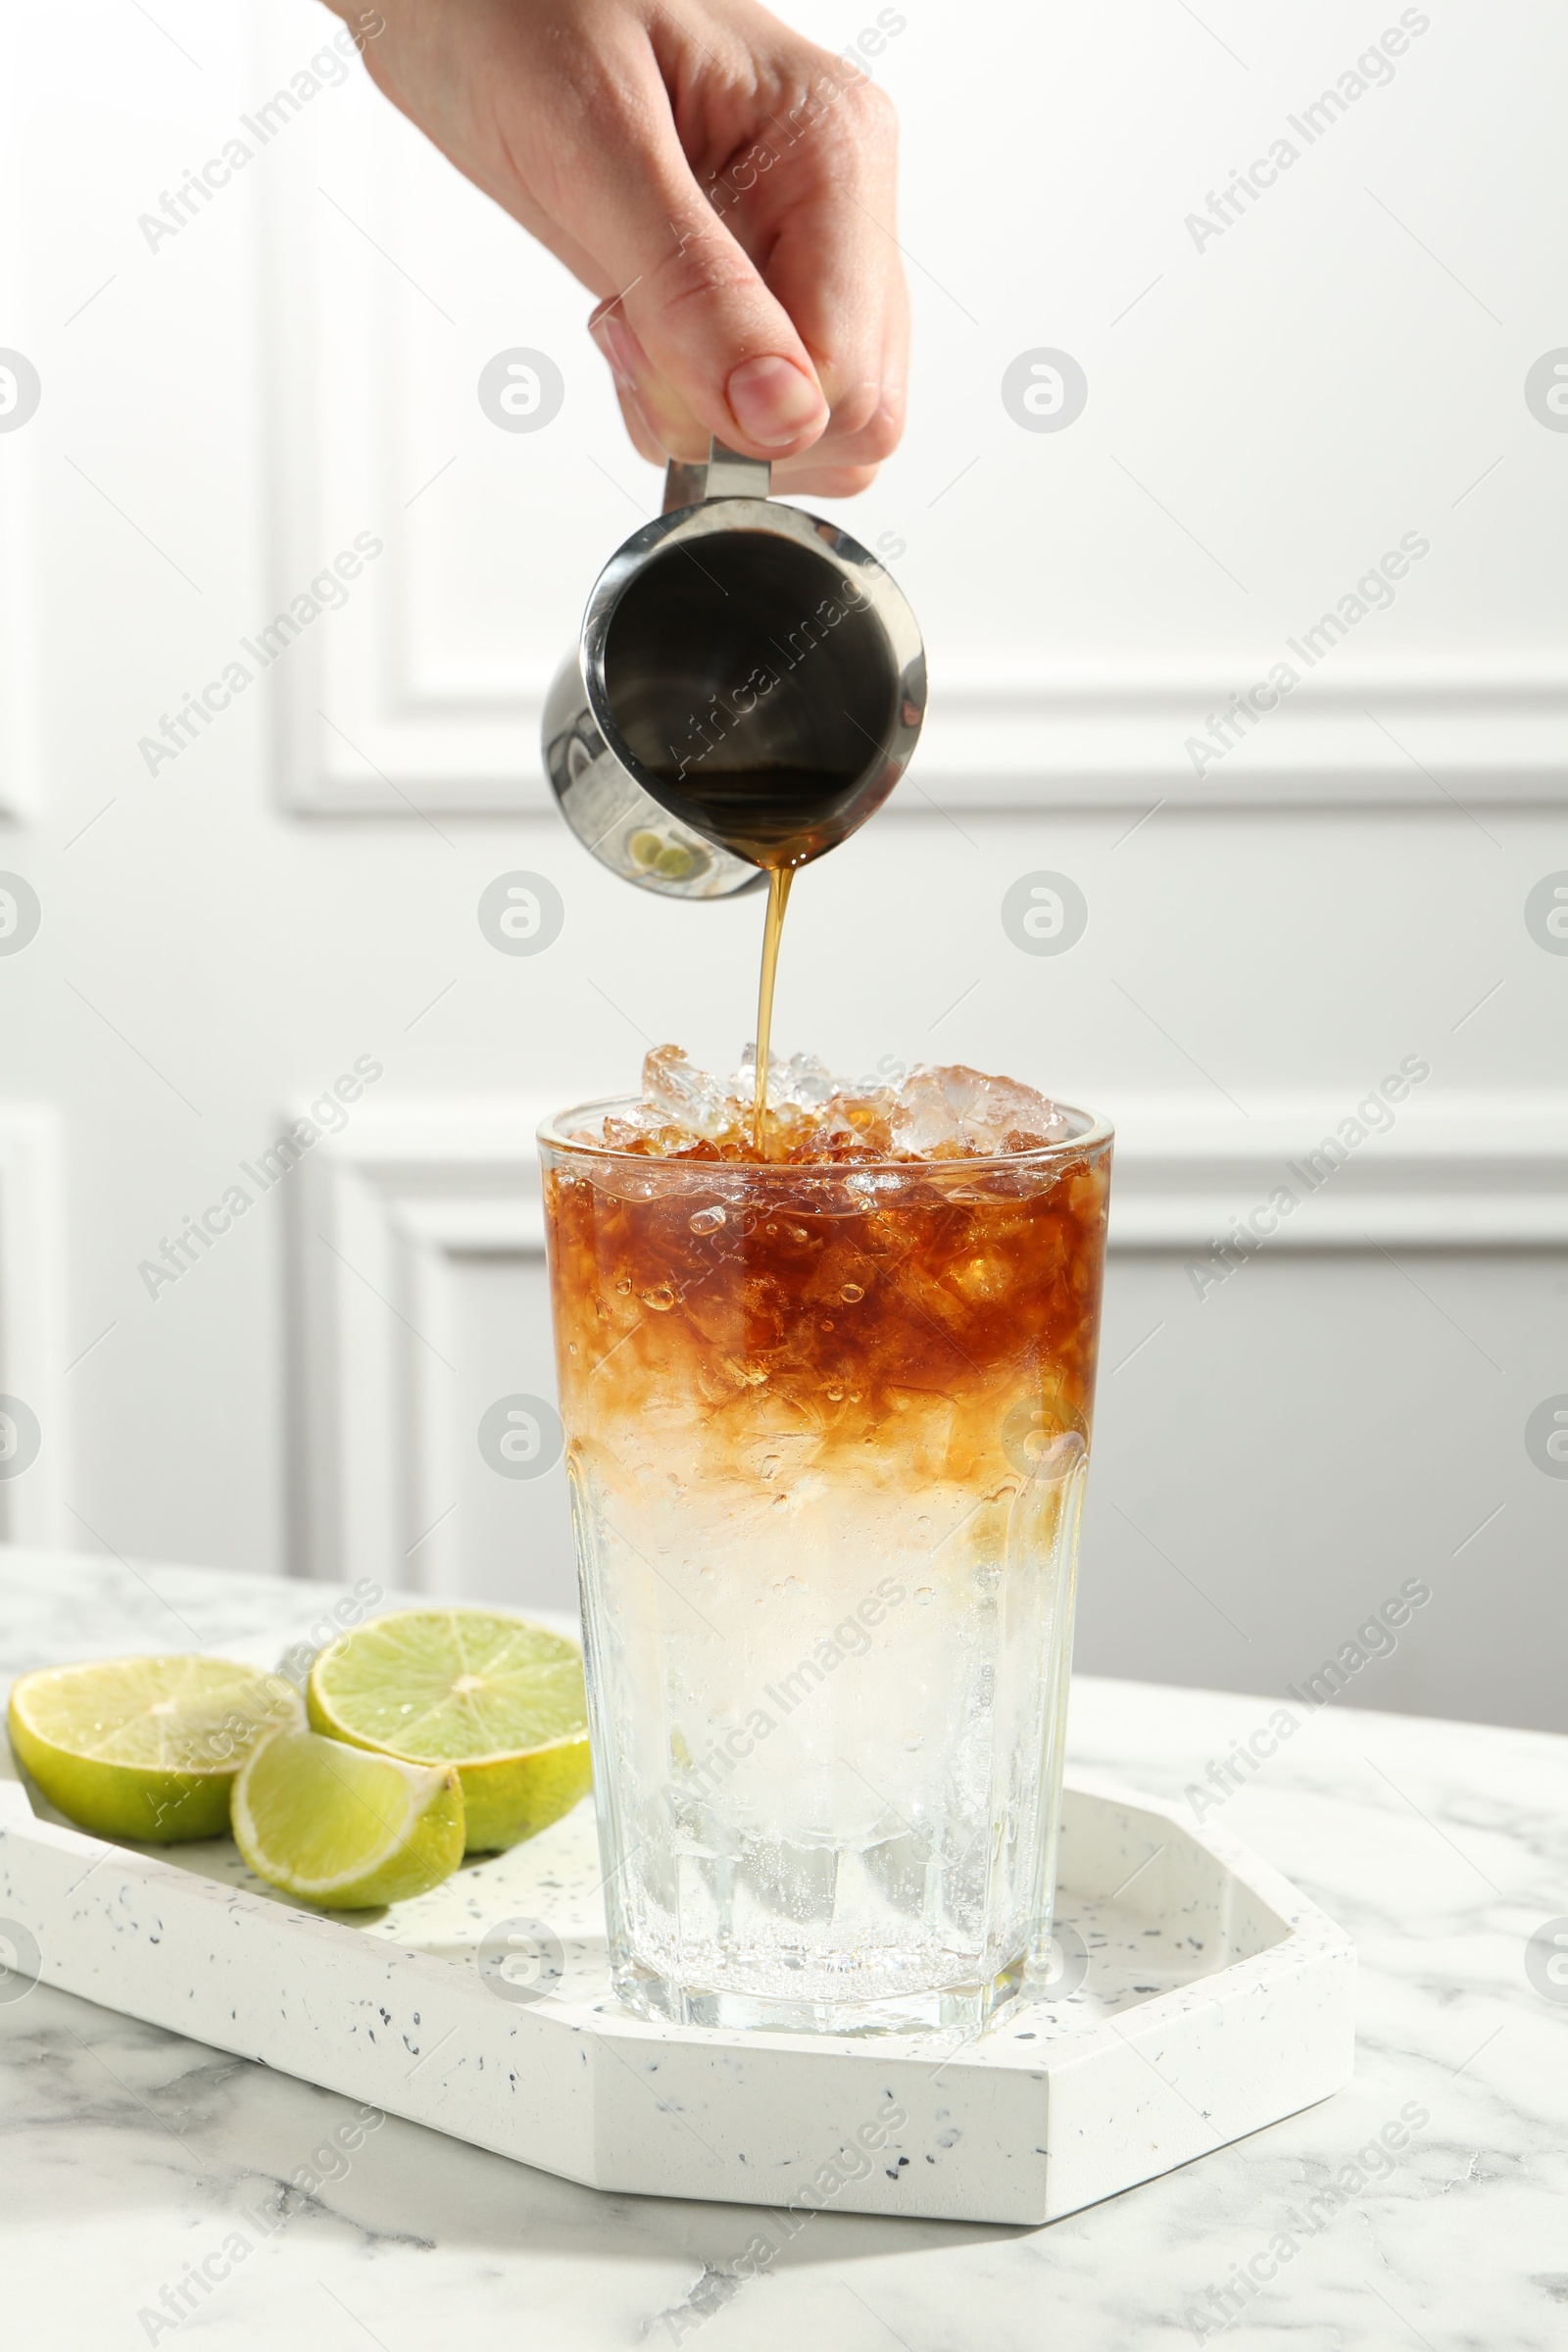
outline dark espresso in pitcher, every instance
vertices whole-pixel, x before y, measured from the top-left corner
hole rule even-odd
[[[871,811],[859,808],[864,774],[813,768],[768,766],[745,770],[716,764],[722,755],[716,751],[708,760],[694,759],[680,771],[657,771],[660,801],[670,812],[707,837],[766,871],[799,867],[836,846]]]
[[[794,871],[840,844],[881,806],[899,774],[884,753],[894,714],[880,631],[869,594],[806,546],[783,540],[749,541],[720,533],[657,557],[625,590],[610,627],[604,655],[609,706],[624,745],[662,806],[696,832],[768,873],[769,894],[759,1000],[756,1141],[760,1157],[765,1151],[765,1090],[773,986],[785,908]]]

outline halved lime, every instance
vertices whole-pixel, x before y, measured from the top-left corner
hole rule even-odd
[[[327,1908],[360,1909],[400,1901],[428,1891],[456,1870],[464,1851],[464,1810],[457,1775],[449,1769],[417,1767],[301,1730],[280,1732],[256,1747],[235,1781],[231,1811],[234,1839],[251,1870],[285,1892]]]
[[[165,1843],[221,1836],[228,1828],[230,1785],[259,1739],[302,1718],[299,1695],[288,1682],[244,1664],[194,1654],[138,1657],[38,1670],[19,1678],[10,1694],[8,1728],[16,1756],[51,1803],[75,1824],[102,1837]]]
[[[313,1726],[333,1738],[421,1764],[455,1766],[463,1783],[468,1851],[497,1850],[533,1835],[568,1811],[592,1784],[582,1659],[575,1644],[521,1618],[476,1608],[457,1607],[394,1612],[347,1632],[319,1653],[309,1678],[308,1704]]]

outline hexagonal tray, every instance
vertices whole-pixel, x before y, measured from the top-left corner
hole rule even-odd
[[[1004,2018],[977,2041],[936,2036],[838,2039],[683,2029],[640,2022],[610,1991],[593,1812],[589,1803],[523,1847],[466,1866],[433,1893],[375,1915],[306,1914],[256,1882],[228,1842],[157,1849],[107,1844],[68,1826],[14,1777],[0,1779],[0,1935],[24,1953],[34,1939],[39,1980],[543,2169],[607,2189],[778,2208],[748,2251],[760,2263],[815,2209],[1019,2224],[1048,2222],[1171,2169],[1331,2094],[1352,2070],[1354,1953],[1343,1932],[1269,1867],[1218,1831],[1197,1832],[1170,1806],[1103,1785],[1075,1781],[1065,1795],[1061,1868],[1062,1978],[1054,1998]]]

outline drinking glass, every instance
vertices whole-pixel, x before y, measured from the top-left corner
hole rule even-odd
[[[1064,1108],[1055,1142],[1004,1156],[840,1164],[728,1162],[702,1141],[667,1158],[588,1141],[630,1105],[588,1103],[546,1124],[541,1143],[562,1412],[584,1625],[591,1738],[612,1973],[619,1995],[641,2013],[700,2025],[824,2033],[976,2030],[1048,1964],[1080,1508],[1088,1460],[1111,1147],[1107,1124]]]

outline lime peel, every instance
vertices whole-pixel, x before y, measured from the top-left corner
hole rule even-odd
[[[307,1696],[312,1726],[335,1740],[418,1764],[456,1768],[463,1788],[468,1851],[495,1851],[529,1838],[571,1809],[592,1784],[581,1654],[574,1643],[519,1617],[470,1606],[397,1611],[349,1630],[319,1653],[311,1672]]]
[[[250,1666],[199,1653],[134,1657],[36,1670],[13,1684],[7,1724],[15,1755],[45,1797],[72,1822],[97,1836],[153,1843],[171,1843],[222,1836],[228,1827],[230,1786],[246,1757],[263,1738],[302,1719],[300,1696],[288,1682]]]
[[[464,1806],[457,1774],[449,1768],[416,1766],[298,1729],[278,1733],[256,1747],[239,1774],[231,1798],[234,1841],[252,1871],[281,1891],[325,1908],[359,1910],[414,1898],[444,1881],[461,1863],[465,1839]]]

